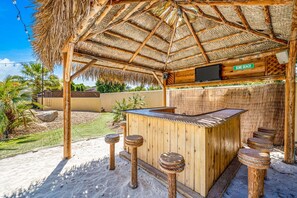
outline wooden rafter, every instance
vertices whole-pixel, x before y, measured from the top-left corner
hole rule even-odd
[[[95,41],[95,40],[90,39],[85,41],[87,43],[95,44],[96,45],[103,46],[107,48],[109,48],[116,51],[124,53],[127,53],[131,55],[131,54],[135,54],[134,53],[133,51],[123,49],[109,45],[103,43],[99,41]],[[138,54],[140,55],[139,56],[150,61],[152,61],[156,62],[160,64],[164,64],[164,62],[162,62],[153,58],[143,55]]]
[[[161,19],[153,29],[150,33],[145,39],[143,42],[138,48],[131,58],[130,57],[129,63],[133,62],[133,61],[139,53],[141,50],[146,44],[149,40],[154,34],[159,27],[163,22],[166,17],[167,17],[170,12],[171,12],[172,8],[169,8],[165,14],[163,15]]]
[[[115,21],[117,20],[115,19],[119,19],[117,18],[122,14],[128,9],[130,5],[128,4],[126,4],[120,8],[110,21],[107,26],[111,24]]]
[[[140,45],[142,43],[138,41],[133,38],[128,37],[121,34],[116,33],[111,31],[106,31],[105,33],[110,35],[121,39],[124,40],[131,42],[134,42]],[[149,49],[150,50],[160,53],[164,55],[166,55],[166,53],[165,52],[147,44],[146,43],[146,47],[145,45],[144,47]]]
[[[199,7],[195,6],[194,7],[196,8],[197,12],[195,12],[191,10],[187,9],[182,9],[186,12],[194,15],[198,15],[210,20],[235,28],[255,35],[272,41],[285,45],[287,45],[287,41],[283,39],[275,38],[277,37],[272,38],[271,39],[269,35],[259,32],[258,32],[252,29],[249,30],[242,26],[232,22],[226,21],[225,23],[222,19],[205,14]]]
[[[275,36],[271,20],[271,14],[270,16],[269,6],[264,6],[263,8],[265,16],[265,22],[270,32],[270,37],[272,38],[276,37]]]
[[[155,69],[145,66],[137,64],[128,63],[124,61],[116,59],[107,58],[107,57],[96,56],[83,52],[74,52],[74,55],[80,57],[85,57],[91,59],[95,59],[99,61],[104,61],[116,64],[123,65],[125,69],[132,69],[134,68],[142,70],[148,72],[157,72],[155,73],[160,74],[164,71],[156,69]]]
[[[89,62],[84,66],[77,71],[72,75],[71,76],[71,81],[72,81],[79,75],[84,72],[90,67],[98,61],[95,59],[94,59]]]
[[[251,28],[247,20],[246,21],[246,17],[244,15],[240,6],[235,6],[234,8],[237,14],[240,18],[243,24],[247,30],[250,30]]]
[[[167,53],[166,61],[165,65],[165,69],[166,71],[167,64],[168,64],[171,51],[172,46],[176,31],[178,20],[176,17],[174,24],[173,23],[173,28],[171,36],[170,42]]]
[[[206,52],[206,54],[215,53],[213,52],[222,51],[224,50],[225,51],[232,49],[240,48],[245,47],[252,45],[260,44],[264,42],[266,42],[266,40],[265,39],[261,39],[253,42],[244,43],[240,44],[236,44],[228,47],[224,47],[216,49]],[[204,54],[201,53],[197,54],[181,58],[175,60],[170,62],[171,63],[177,62],[178,61],[190,59],[194,57],[203,55]]]
[[[121,71],[123,70],[123,67],[120,67],[108,66],[96,63],[91,66],[89,67],[96,67],[101,68],[114,70]],[[152,75],[152,72],[150,72],[140,71],[135,68],[132,69],[134,70],[130,69],[126,69],[126,71],[135,72],[142,74],[151,75]],[[90,62],[79,60],[74,59],[73,62],[79,63],[82,64],[87,64]],[[161,78],[161,73],[159,73],[158,74]]]
[[[282,5],[291,3],[293,1],[287,0],[234,0],[230,1],[222,0],[192,0],[189,4],[189,1],[180,1],[177,3],[188,5],[192,5],[190,4],[194,3],[198,5],[222,5],[226,6],[235,5]],[[109,3],[113,5],[120,4],[128,4],[138,2],[140,2],[140,0],[109,0]],[[144,1],[151,1],[149,0],[141,0]]]
[[[206,54],[204,49],[195,31],[193,27],[189,21],[188,17],[184,11],[183,13],[183,17],[193,37],[194,38],[196,43],[200,50],[203,55],[204,58],[207,63],[211,62],[210,61],[207,55]]]
[[[152,72],[153,75],[161,87],[163,88],[164,86],[162,82],[155,72]]]
[[[143,2],[139,4],[135,7],[124,17],[120,20],[116,21],[117,22],[112,23],[103,30],[99,31],[100,32],[95,31],[89,34],[86,38],[87,39],[92,37],[98,34],[104,33],[104,32],[109,30],[128,21],[143,14],[144,13],[154,8],[158,3],[159,2],[155,0],[151,2],[142,10],[137,10],[146,2]]]
[[[109,5],[107,6],[106,6],[100,15],[97,19],[92,26],[95,27],[99,24],[101,23],[104,18],[109,12],[112,8],[113,7]],[[87,38],[90,33],[91,29],[91,28],[83,34],[79,39],[79,41],[85,40],[86,36]]]
[[[219,41],[231,38],[237,36],[244,33],[240,32],[236,32],[238,33],[234,33],[226,36],[213,39],[206,41],[200,43],[203,45],[208,44],[210,43]],[[182,52],[188,50],[198,47],[197,46],[196,44],[194,45],[180,49],[170,53],[172,54],[170,55],[174,55]]]
[[[147,29],[136,24],[129,21],[127,21],[126,24],[128,24],[136,29],[140,30],[141,31],[149,34],[151,31]],[[164,42],[168,44],[170,43],[167,41],[167,40],[156,34],[154,34],[153,37],[155,37]]]

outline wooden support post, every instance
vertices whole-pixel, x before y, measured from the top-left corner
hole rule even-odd
[[[166,107],[167,105],[167,88],[166,84],[167,86],[166,79],[163,79],[163,87],[162,85],[163,91],[163,106]]]
[[[289,55],[289,61],[287,65],[286,72],[285,96],[285,121],[284,144],[284,162],[291,164],[294,163],[294,158],[295,154],[294,149],[295,124],[295,85],[296,81],[295,77],[296,73],[295,69],[296,67],[297,50],[297,0],[294,1],[294,5],[292,17],[291,33],[289,45],[290,46]]]
[[[68,46],[68,52],[63,54],[63,101],[64,121],[64,158],[69,159],[71,158],[71,80],[70,76],[71,70],[71,65],[73,53],[74,46],[71,42]]]

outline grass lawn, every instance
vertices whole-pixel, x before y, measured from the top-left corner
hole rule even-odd
[[[63,128],[42,132],[22,136],[6,141],[0,142],[0,159],[34,150],[41,148],[53,146],[62,145],[63,141]],[[72,126],[72,140],[74,141],[81,140],[89,138],[104,136],[106,134],[110,133],[114,133],[114,131],[107,127],[107,123],[112,121],[113,115],[112,113],[102,113],[99,117],[92,121],[88,123],[80,124]]]

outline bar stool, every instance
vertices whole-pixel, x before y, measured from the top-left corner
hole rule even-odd
[[[138,187],[137,174],[137,147],[139,147],[143,145],[143,137],[139,135],[130,135],[125,138],[125,142],[126,146],[132,148],[131,155],[131,177],[130,186],[133,190],[134,189]]]
[[[185,165],[185,161],[183,156],[177,153],[170,152],[166,153],[160,154],[159,163],[161,170],[167,173],[168,179],[168,197],[171,198],[175,198],[176,196],[176,173],[182,172],[184,169]]]
[[[275,134],[276,132],[276,130],[275,129],[271,129],[263,127],[259,127],[258,130],[260,132],[271,133]]]
[[[119,124],[123,130],[123,140],[124,150],[126,150],[125,139],[126,135],[127,137],[126,130],[126,121],[121,121],[123,122],[119,122],[121,123]]]
[[[269,133],[257,131],[253,133],[253,137],[262,139],[266,139],[272,142],[274,142],[275,134],[273,133]]]
[[[119,134],[109,134],[105,136],[105,142],[108,144],[110,144],[110,151],[109,170],[114,170],[115,168],[115,143],[119,142],[120,137]]]
[[[269,168],[270,164],[270,158],[269,154],[265,153],[262,153],[257,150],[253,149],[249,149],[243,148],[245,149],[240,149],[238,153],[238,158],[240,162],[248,167],[248,198],[258,198],[263,193],[264,196],[264,180],[263,175],[261,170],[265,170]]]

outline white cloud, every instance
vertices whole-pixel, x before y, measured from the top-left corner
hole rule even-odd
[[[0,59],[0,81],[1,81],[7,77],[9,75],[20,75],[21,65],[22,64],[16,63],[15,62],[8,59],[9,58],[3,58],[5,59]]]

